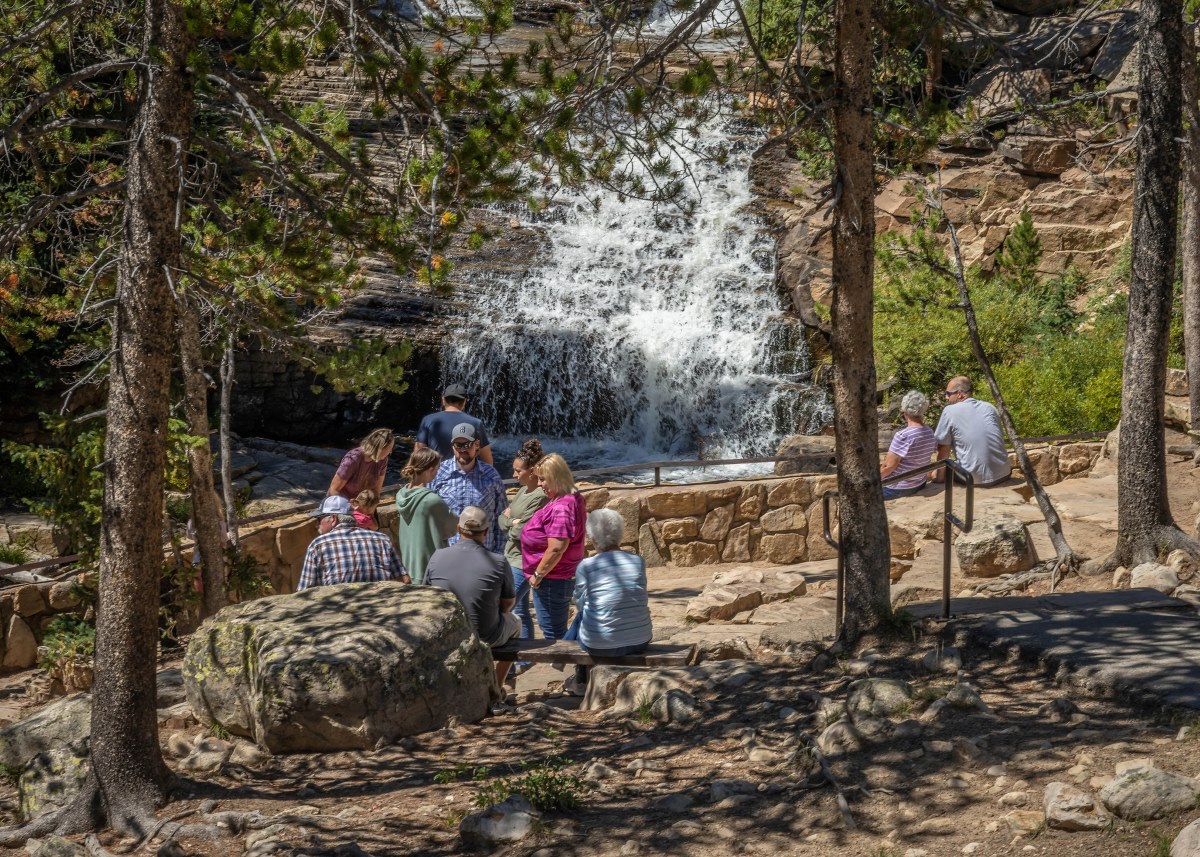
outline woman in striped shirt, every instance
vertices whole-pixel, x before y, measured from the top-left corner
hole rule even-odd
[[[917,390],[907,392],[901,402],[901,410],[906,420],[906,426],[894,435],[884,462],[881,467],[881,477],[885,478],[895,473],[902,474],[929,464],[937,448],[937,442],[932,430],[924,424],[924,418],[929,406],[929,398]],[[882,487],[885,500],[908,496],[917,492],[926,484],[928,473],[906,479],[902,479]]]

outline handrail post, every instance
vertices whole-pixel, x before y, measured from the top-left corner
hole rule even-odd
[[[655,466],[654,469],[655,480],[654,483],[655,487],[659,487],[661,484],[661,466]]]
[[[944,499],[943,546],[942,616],[943,620],[950,619],[950,574],[953,507],[953,487],[955,476],[951,469],[946,467],[944,477],[945,484]]]
[[[835,606],[835,633],[840,633],[844,615],[845,574],[843,553],[839,542],[833,538],[830,526],[830,499],[838,494],[832,490],[822,495],[822,512],[823,540],[837,551],[836,591]]]

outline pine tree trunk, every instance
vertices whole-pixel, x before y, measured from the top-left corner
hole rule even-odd
[[[220,472],[227,530],[229,540],[235,549],[239,547],[236,501],[236,494],[233,486],[231,428],[232,387],[235,382],[234,363],[234,333],[228,332],[220,367],[220,405],[219,426]]]
[[[872,89],[872,12],[870,0],[838,0],[835,69],[837,95],[834,116],[837,202],[833,232],[832,381],[838,474],[840,542],[846,576],[846,609],[842,635],[851,640],[876,626],[890,611],[888,526],[882,498],[878,448],[878,426],[873,348],[874,174],[872,115],[869,108]]]
[[[147,0],[144,13],[144,56],[148,65],[139,68],[139,92],[128,167],[121,256],[118,263],[113,362],[108,389],[104,485],[91,736],[93,773],[110,825],[120,831],[136,830],[147,814],[164,801],[170,776],[159,749],[155,681],[158,640],[158,596],[163,557],[161,530],[174,305],[168,271],[180,266],[180,235],[176,205],[191,120],[193,81],[186,64],[193,42],[179,8],[167,0]]]
[[[179,301],[179,341],[184,388],[184,408],[191,435],[204,438],[204,443],[193,446],[188,451],[192,513],[196,544],[199,550],[203,591],[201,619],[213,615],[226,605],[226,562],[224,525],[214,483],[207,403],[208,383],[204,368],[201,343],[199,314],[193,302],[185,297]]]
[[[1200,64],[1197,59],[1196,28],[1194,24],[1189,27],[1183,59],[1183,105],[1185,129],[1183,167],[1181,249],[1183,296],[1183,326],[1188,384],[1190,424],[1194,442],[1200,447]],[[1200,462],[1200,448],[1194,458]]]
[[[1132,267],[1124,360],[1118,464],[1118,529],[1116,550],[1104,566],[1129,565],[1159,558],[1159,554],[1175,546],[1198,547],[1175,527],[1168,502],[1163,418],[1168,339],[1175,264],[1178,200],[1181,167],[1179,139],[1182,135],[1182,9],[1179,0],[1146,0],[1141,7],[1139,22],[1139,123],[1132,234]]]

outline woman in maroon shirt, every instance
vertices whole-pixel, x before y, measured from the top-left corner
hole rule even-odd
[[[390,429],[381,428],[373,431],[356,447],[345,454],[331,482],[328,492],[329,496],[338,495],[352,501],[363,490],[372,489],[377,497],[381,495],[388,459],[394,448],[394,435]]]

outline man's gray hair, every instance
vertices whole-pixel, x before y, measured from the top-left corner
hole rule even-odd
[[[336,518],[337,524],[353,524],[357,525],[357,520],[352,514],[346,515],[339,514],[334,516]]]
[[[901,410],[904,415],[912,417],[916,419],[923,419],[928,410],[930,403],[928,397],[919,391],[915,390],[911,390],[903,396],[901,403]]]
[[[598,550],[606,550],[619,547],[624,530],[624,519],[616,510],[604,508],[594,511],[587,515],[586,528],[587,534],[592,540]]]

